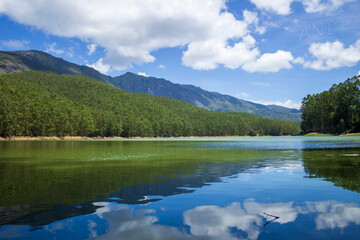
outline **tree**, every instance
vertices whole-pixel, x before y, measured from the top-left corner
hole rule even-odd
[[[302,116],[301,129],[302,133],[314,132],[331,133],[340,134],[346,132],[360,132],[360,81],[358,75],[337,85],[335,84],[327,91],[317,94],[309,95],[303,99],[301,108]]]

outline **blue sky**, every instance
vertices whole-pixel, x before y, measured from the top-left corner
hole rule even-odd
[[[360,1],[352,0],[227,0],[108,0],[100,1],[80,0],[76,1],[70,0],[0,0],[0,49],[5,51],[34,49],[43,51],[77,64],[92,66],[102,72],[112,76],[120,75],[128,71],[145,75],[164,78],[176,83],[191,84],[210,90],[265,104],[274,103],[290,107],[299,107],[302,98],[306,95],[326,90],[332,85],[360,73]]]

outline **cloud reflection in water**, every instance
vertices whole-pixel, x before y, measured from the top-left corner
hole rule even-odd
[[[189,227],[190,232],[187,231],[186,226],[178,228],[159,224],[159,219],[155,215],[155,210],[149,209],[136,210],[136,209],[127,205],[120,205],[105,203],[94,203],[98,205],[105,204],[96,213],[98,216],[107,220],[109,224],[109,231],[104,235],[99,237],[99,239],[169,239],[175,240],[180,239],[189,239],[193,240],[200,239],[249,239],[254,240],[258,238],[267,220],[262,215],[264,212],[281,217],[273,223],[284,224],[295,222],[299,214],[315,214],[316,231],[339,228],[342,229],[352,223],[356,224],[360,224],[360,207],[356,204],[351,204],[334,201],[307,202],[300,204],[295,204],[294,202],[280,203],[259,203],[252,199],[248,199],[241,204],[234,202],[227,206],[223,207],[213,205],[209,206],[199,206],[184,212],[184,224]]]

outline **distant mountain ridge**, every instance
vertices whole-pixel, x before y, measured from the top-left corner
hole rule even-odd
[[[275,105],[264,105],[251,102],[215,92],[211,92],[192,85],[175,84],[163,78],[147,77],[128,72],[123,75],[109,79],[114,86],[126,91],[140,93],[145,93],[160,96],[170,97],[174,99],[185,101],[199,107],[214,111],[229,112],[246,112],[270,118],[300,122],[300,110],[292,109]]]
[[[112,77],[105,75],[90,67],[78,65],[53,56],[47,53],[39,51],[32,50],[30,51],[18,51],[8,52],[0,51],[0,74],[4,73],[19,72],[33,70],[54,72],[58,74],[64,74],[81,75],[93,78],[99,81],[109,84],[126,91],[138,93],[145,93],[160,96],[170,97],[174,99],[186,101],[196,106],[213,111],[230,112],[246,112],[270,118],[300,122],[300,111],[295,109],[291,109],[275,105],[268,106],[247,101],[215,92],[211,92],[192,85],[175,84],[165,79],[152,77],[145,77],[129,72],[117,77]]]
[[[43,71],[50,71],[58,74],[62,74],[81,75],[93,78],[102,82],[109,84],[109,76],[105,75],[90,67],[86,66],[82,66],[66,61],[61,58],[58,58],[44,52],[33,50],[28,51],[20,51],[8,52],[0,51],[0,75],[2,71],[3,72],[8,73],[15,72],[19,72],[32,70]]]

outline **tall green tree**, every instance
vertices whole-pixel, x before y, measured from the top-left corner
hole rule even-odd
[[[317,132],[339,134],[347,132],[360,132],[360,81],[359,76],[354,76],[354,77],[336,85],[335,84],[327,91],[317,94],[309,95],[303,99],[301,108],[302,116],[301,129],[302,133]]]

